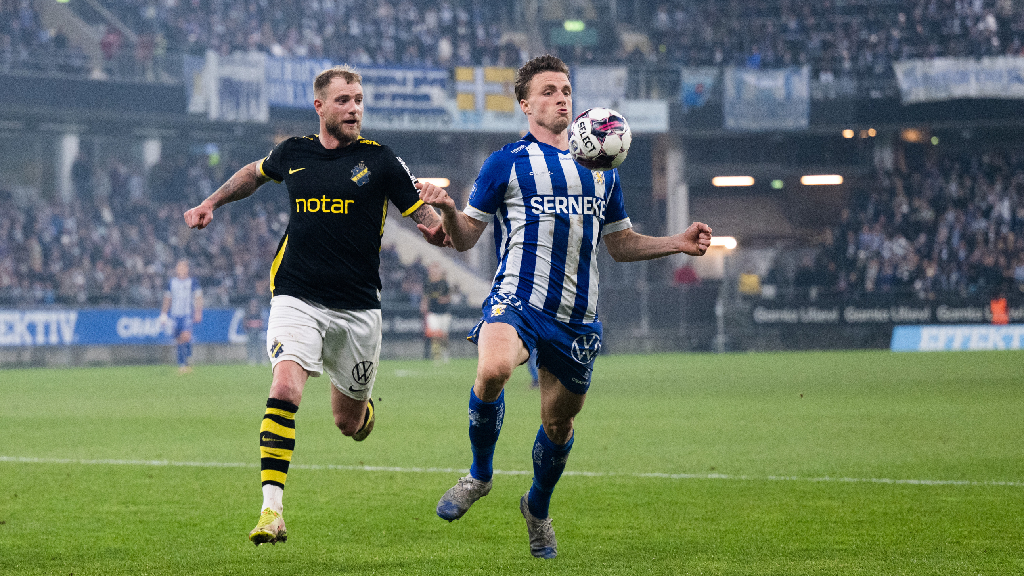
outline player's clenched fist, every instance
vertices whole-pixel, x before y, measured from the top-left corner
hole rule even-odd
[[[455,201],[453,200],[444,189],[428,182],[417,182],[415,185],[419,192],[420,198],[425,204],[436,207],[443,211],[456,210]]]
[[[712,236],[712,231],[711,227],[701,222],[694,222],[680,235],[683,242],[683,247],[682,252],[690,255],[697,256],[703,255],[709,248]]]
[[[203,229],[212,221],[213,211],[211,207],[204,203],[189,210],[184,213],[184,218],[187,225],[191,228]]]

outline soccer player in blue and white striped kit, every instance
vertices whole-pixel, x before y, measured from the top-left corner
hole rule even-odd
[[[172,334],[176,342],[177,362],[180,373],[185,373],[191,370],[190,361],[192,354],[192,333],[194,325],[199,323],[202,318],[203,302],[202,290],[198,282],[190,276],[188,262],[183,259],[176,263],[175,276],[170,279],[164,298],[160,317],[172,323]]]
[[[532,487],[520,500],[520,510],[527,523],[531,553],[539,558],[554,558],[558,552],[548,510],[552,492],[564,469],[574,440],[573,422],[583,405],[590,383],[593,364],[601,345],[602,328],[597,316],[598,292],[597,254],[601,239],[615,261],[637,261],[681,253],[702,256],[710,245],[712,228],[698,221],[678,235],[652,238],[635,232],[626,213],[617,171],[593,172],[576,164],[568,152],[568,127],[572,119],[572,94],[568,67],[554,55],[536,57],[519,69],[514,90],[531,129],[526,136],[489,156],[482,167],[465,210],[459,211],[446,191],[431,184],[417,184],[423,202],[441,209],[444,228],[456,250],[465,251],[477,243],[488,223],[494,223],[494,237],[499,264],[490,295],[483,304],[483,318],[470,336],[478,345],[478,370],[469,401],[469,432],[473,461],[470,472],[440,498],[436,514],[450,522],[463,516],[474,502],[489,492],[492,485],[492,459],[504,416],[504,386],[516,366],[525,363],[534,349],[537,353],[540,378],[541,422],[532,451],[534,471]]]

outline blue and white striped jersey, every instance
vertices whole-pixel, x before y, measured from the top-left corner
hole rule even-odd
[[[593,172],[576,164],[567,151],[537,141],[530,133],[521,140],[505,146],[485,160],[464,213],[478,221],[494,223],[494,241],[499,264],[491,291],[514,295],[558,320],[569,323],[589,323],[597,320],[599,274],[597,260],[599,240],[606,234],[632,227],[626,212],[617,171]]]
[[[171,278],[165,296],[169,296],[171,303],[168,315],[172,317],[191,317],[194,312],[194,299],[197,294],[201,294],[201,289],[199,283],[195,280],[191,278],[181,279],[175,276]]]

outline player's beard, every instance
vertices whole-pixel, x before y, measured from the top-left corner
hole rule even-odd
[[[361,122],[356,122],[356,130],[354,135],[345,132],[344,127],[345,125],[342,121],[333,119],[327,119],[324,126],[327,133],[336,138],[339,142],[339,146],[343,147],[353,143],[358,139],[361,126]]]
[[[566,131],[571,122],[571,118],[564,116],[554,116],[552,119],[537,123],[541,126],[549,130],[555,134],[560,134]]]

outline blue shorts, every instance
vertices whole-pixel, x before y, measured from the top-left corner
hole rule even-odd
[[[192,333],[193,327],[192,316],[178,317],[172,316],[170,318],[172,325],[172,336],[175,338],[179,337],[183,332],[187,332]]]
[[[537,364],[550,372],[571,392],[583,395],[589,389],[594,362],[601,347],[602,327],[600,322],[585,324],[568,324],[555,319],[513,295],[493,292],[484,302],[482,308],[483,318],[467,336],[470,341],[477,343],[480,327],[485,323],[499,322],[514,326],[528,351],[537,350]]]

